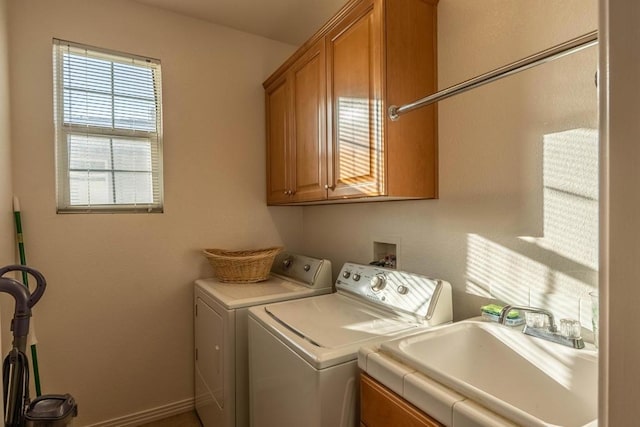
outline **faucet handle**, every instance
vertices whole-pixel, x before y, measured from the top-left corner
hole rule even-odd
[[[556,332],[556,326],[553,321],[553,318],[548,315],[547,313],[539,311],[529,312],[525,313],[526,326],[541,329],[547,329],[552,332]]]
[[[558,332],[558,328],[555,322],[555,318],[552,312],[545,309],[538,308],[527,311],[525,319],[527,326],[542,329],[546,329],[550,332],[554,333]]]

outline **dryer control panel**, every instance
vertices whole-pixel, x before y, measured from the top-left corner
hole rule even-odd
[[[435,320],[438,324],[452,321],[451,304],[451,287],[448,282],[413,273],[369,265],[365,265],[353,263],[344,263],[336,282],[336,290],[361,298],[388,309],[415,316],[419,319],[428,321]],[[435,315],[439,319],[434,319]]]
[[[332,285],[331,272],[331,263],[329,260],[316,258],[290,252],[284,251],[277,254],[271,268],[271,273],[275,274],[287,279],[293,279],[311,288],[317,289],[324,288],[330,288]]]

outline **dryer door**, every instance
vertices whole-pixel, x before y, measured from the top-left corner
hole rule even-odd
[[[206,385],[207,390],[220,409],[224,408],[225,399],[224,392],[224,322],[221,316],[201,298],[196,298],[197,310],[197,314],[195,318],[195,336],[197,351],[197,355],[196,366]]]

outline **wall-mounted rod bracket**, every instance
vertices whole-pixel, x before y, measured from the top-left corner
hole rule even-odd
[[[565,42],[494,70],[447,88],[408,104],[399,107],[395,105],[391,105],[388,109],[388,114],[391,120],[395,121],[399,119],[400,115],[419,108],[426,106],[486,84],[554,60],[594,45],[598,43],[598,31],[595,30],[591,32]]]

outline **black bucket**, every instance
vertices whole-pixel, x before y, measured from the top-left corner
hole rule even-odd
[[[43,395],[33,400],[28,407],[25,415],[26,427],[63,427],[72,425],[72,418],[77,416],[77,405],[73,397],[68,393],[63,395]]]

